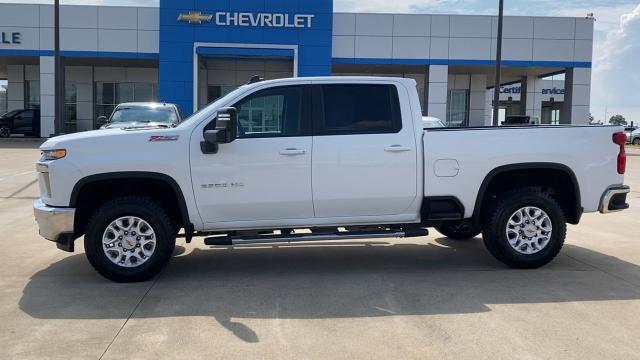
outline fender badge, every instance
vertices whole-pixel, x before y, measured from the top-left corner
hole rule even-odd
[[[174,141],[178,140],[179,136],[180,135],[166,135],[164,136],[150,136],[149,139],[150,142],[165,141]]]

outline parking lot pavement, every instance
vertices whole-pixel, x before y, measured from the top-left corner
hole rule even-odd
[[[0,268],[0,358],[78,358],[82,359],[157,358],[450,358],[495,359],[532,358],[640,358],[640,184],[640,151],[629,152],[627,182],[632,188],[629,211],[606,215],[586,214],[580,226],[570,226],[564,250],[554,262],[538,270],[509,270],[486,253],[480,238],[461,242],[448,240],[434,231],[427,238],[278,246],[206,247],[198,237],[189,245],[180,240],[172,263],[153,281],[136,284],[117,284],[105,280],[94,272],[84,257],[81,239],[77,242],[76,253],[65,253],[38,236],[31,206],[38,193],[33,163],[38,156],[37,142],[1,141],[0,146],[0,240],[4,251]]]

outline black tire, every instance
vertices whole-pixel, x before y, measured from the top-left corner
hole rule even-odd
[[[11,134],[12,129],[11,128],[10,126],[5,124],[1,124],[0,127],[0,137],[5,138],[9,137]]]
[[[481,233],[481,228],[478,226],[474,226],[471,221],[451,221],[449,222],[445,222],[435,227],[436,230],[447,237],[451,239],[458,240],[465,240],[470,239],[475,237]]]
[[[632,142],[633,145],[640,145],[640,138],[634,138]]]
[[[107,279],[118,282],[136,282],[148,280],[158,274],[168,262],[174,250],[176,237],[175,225],[164,209],[148,198],[140,197],[126,197],[112,200],[106,203],[95,212],[88,223],[84,241],[86,256],[95,270]],[[112,262],[103,250],[102,237],[108,225],[122,216],[135,216],[145,221],[152,227],[155,234],[155,248],[150,256],[140,265],[133,267],[123,267]]]
[[[554,259],[562,248],[566,235],[566,219],[563,211],[556,201],[548,195],[539,191],[531,189],[523,189],[506,193],[500,197],[497,203],[490,211],[483,227],[483,240],[487,249],[496,259],[513,268],[528,269],[541,267]],[[551,236],[545,247],[533,254],[524,254],[517,251],[510,244],[506,234],[508,221],[517,210],[528,206],[534,206],[544,211],[548,216],[552,225]]]

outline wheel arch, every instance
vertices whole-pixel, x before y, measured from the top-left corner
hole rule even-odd
[[[121,184],[146,182],[150,181],[157,185],[162,184],[171,190],[171,194],[165,194],[176,197],[170,201],[175,200],[178,210],[175,214],[178,219],[186,230],[186,234],[192,232],[193,226],[190,221],[189,214],[185,198],[181,188],[175,180],[170,176],[162,173],[142,171],[128,171],[124,172],[113,172],[90,175],[79,180],[74,186],[71,193],[69,206],[78,209],[79,201],[83,196],[87,196],[86,192],[92,188],[99,185],[103,187],[114,187]],[[83,221],[77,221],[76,232],[84,233],[83,225]],[[82,211],[76,211],[76,220],[78,220],[78,215],[88,217],[87,214],[82,215]],[[113,195],[127,195],[126,192],[121,193],[114,190]],[[112,181],[112,185],[105,184]],[[173,211],[171,208],[167,211]]]
[[[521,176],[526,172],[533,172],[533,174],[540,174],[552,172],[563,174],[569,182],[570,186],[573,190],[571,194],[566,194],[566,199],[561,205],[566,214],[567,221],[572,224],[577,224],[581,217],[583,210],[581,203],[580,187],[575,173],[566,165],[558,163],[546,162],[532,162],[530,163],[521,163],[509,164],[497,167],[491,170],[485,177],[482,182],[477,195],[475,203],[472,217],[474,224],[480,224],[482,217],[484,211],[488,205],[488,201],[491,200],[492,192],[492,188],[498,181],[503,180],[511,175],[516,177]],[[522,185],[517,182],[514,186]],[[510,190],[504,189],[500,192]],[[548,185],[546,184],[537,184],[540,185]]]

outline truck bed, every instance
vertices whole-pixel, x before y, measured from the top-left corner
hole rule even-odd
[[[582,206],[585,212],[593,212],[598,210],[601,194],[612,184],[622,184],[624,177],[616,172],[616,159],[620,147],[612,142],[612,135],[623,130],[618,126],[561,126],[519,126],[497,127],[443,128],[425,130],[423,135],[424,147],[425,196],[456,196],[463,205],[466,217],[471,217],[478,194],[483,182],[496,169],[507,166],[517,167],[517,164],[549,164],[570,169],[576,179],[580,179],[580,194]]]

